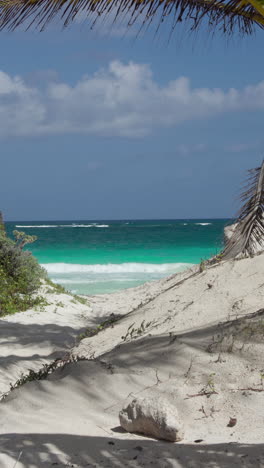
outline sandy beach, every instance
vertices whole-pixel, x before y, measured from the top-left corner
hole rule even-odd
[[[1,319],[1,352],[0,393],[7,394],[0,404],[1,433],[0,444],[0,468],[71,467],[183,467],[264,467],[264,370],[263,366],[264,274],[264,254],[248,259],[226,262],[200,270],[199,266],[162,280],[113,294],[88,297],[86,304],[75,301],[72,295],[58,294],[43,285],[43,292],[49,305],[37,311],[31,310]],[[134,398],[146,395],[164,395],[177,409],[185,428],[184,439],[176,444],[126,432],[120,427],[118,415],[123,406]],[[56,370],[45,379],[29,382],[9,393],[9,388],[29,369],[37,371],[46,363],[51,363],[55,358],[68,359],[68,363]],[[94,336],[80,340],[80,335],[89,327],[95,327],[112,316],[118,317],[117,321]],[[230,417],[235,423],[230,425]]]
[[[0,468],[264,468],[264,158],[263,154],[264,76],[260,47],[264,26],[264,0],[222,0],[215,2],[199,0],[0,0],[0,30],[2,34],[2,58],[0,70],[0,129],[1,153],[0,212]]]

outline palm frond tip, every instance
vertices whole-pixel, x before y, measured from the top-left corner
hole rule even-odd
[[[65,27],[69,25],[79,14],[87,14],[87,18],[92,13],[97,17],[108,16],[111,10],[115,11],[115,20],[128,13],[128,26],[136,21],[145,25],[157,17],[159,25],[169,18],[172,22],[171,26],[173,30],[177,23],[189,20],[189,30],[196,30],[203,20],[207,20],[209,27],[213,32],[217,29],[230,34],[237,28],[242,34],[251,34],[256,24],[264,29],[264,0],[0,0],[0,29],[14,30],[21,25],[26,25],[27,28],[33,25],[42,30],[50,22],[56,17],[60,17]],[[94,15],[92,21],[94,23]]]
[[[252,256],[264,248],[264,159],[262,165],[255,169],[250,170],[245,189],[241,196],[241,200],[243,203],[239,213],[234,231],[231,237],[227,242],[221,257],[223,259],[227,259],[246,256]]]

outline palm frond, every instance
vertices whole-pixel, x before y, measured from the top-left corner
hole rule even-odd
[[[178,23],[188,20],[188,26],[189,30],[195,30],[201,25],[202,21],[206,20],[211,31],[218,29],[225,33],[231,33],[237,28],[241,34],[251,34],[256,25],[264,29],[264,0],[0,0],[0,29],[14,30],[21,25],[28,27],[35,26],[41,30],[56,17],[60,17],[65,27],[69,25],[79,14],[88,16],[92,14],[92,22],[94,22],[94,17],[109,16],[111,10],[115,12],[115,19],[121,18],[124,14],[128,15],[128,27],[136,21],[142,25],[146,25],[156,18],[160,24],[167,20],[171,21],[172,31]]]
[[[245,189],[241,195],[241,200],[243,204],[241,208],[236,222],[236,226],[232,235],[227,242],[221,257],[223,259],[252,256],[264,247],[264,159],[260,167],[250,170]]]

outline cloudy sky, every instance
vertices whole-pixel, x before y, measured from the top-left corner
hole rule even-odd
[[[165,34],[156,36],[151,29],[137,39],[132,30],[125,34],[123,25],[105,31],[102,26],[96,31],[91,31],[87,25],[78,22],[66,31],[53,27],[43,33],[33,32],[1,33],[0,52],[0,124],[1,164],[0,207],[8,220],[107,219],[142,218],[190,218],[231,217],[237,208],[235,201],[246,170],[259,164],[264,154],[263,118],[264,114],[264,65],[261,61],[261,31],[252,37],[237,38],[228,42],[220,35],[209,39],[204,31],[195,36],[177,34],[168,42]]]

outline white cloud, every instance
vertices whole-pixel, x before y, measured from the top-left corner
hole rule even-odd
[[[226,91],[220,89],[198,88],[192,88],[189,79],[185,77],[181,77],[168,83],[164,86],[160,86],[154,79],[149,66],[134,63],[124,64],[114,61],[109,64],[108,69],[100,71],[91,76],[85,76],[73,86],[66,83],[50,81],[45,88],[29,85],[21,77],[12,77],[0,71],[0,136],[31,136],[35,135],[75,133],[132,137],[140,137],[166,127],[174,127],[186,121],[211,117],[223,113],[238,111],[264,110],[264,82],[238,90],[232,88]]]

